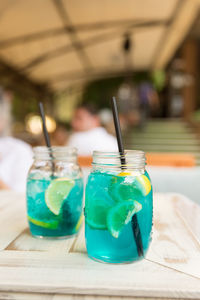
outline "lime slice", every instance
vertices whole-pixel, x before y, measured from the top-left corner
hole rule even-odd
[[[50,229],[57,229],[59,224],[59,220],[46,220],[44,221],[38,220],[29,216],[28,215],[28,220],[35,225],[45,228]]]
[[[87,224],[91,227],[95,229],[107,229],[107,215],[109,210],[111,206],[106,205],[105,202],[102,202],[102,199],[96,199],[95,202],[92,203],[92,205],[87,205],[89,206],[85,208],[85,219]]]
[[[50,210],[50,211],[56,215],[58,215],[64,201],[69,194],[73,187],[75,183],[74,180],[73,180],[66,178],[60,178],[52,181],[48,187],[45,193],[45,201],[47,206]]]
[[[114,238],[118,238],[120,233],[124,226],[125,225],[129,223],[133,215],[142,209],[142,205],[138,202],[134,200],[131,200],[127,201],[121,202],[112,208],[109,212],[107,218],[107,226],[110,233]]]

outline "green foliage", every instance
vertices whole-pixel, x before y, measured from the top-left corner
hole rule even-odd
[[[85,89],[82,96],[82,103],[95,103],[98,108],[109,107],[110,103],[111,102],[109,102],[112,96],[116,95],[118,89],[123,80],[122,78],[114,78],[110,79],[105,79],[94,81],[88,84]]]
[[[21,99],[23,98],[16,93],[15,92],[12,102],[12,113],[14,117],[15,120],[18,121],[23,122],[27,114],[32,113],[38,113],[38,102],[35,98],[25,99]]]
[[[95,104],[99,109],[107,107],[110,107],[110,100],[112,96],[117,96],[118,90],[121,84],[125,82],[127,78],[123,77],[118,77],[116,78],[102,79],[91,82],[87,85],[83,93],[82,98],[82,102],[83,104],[88,103],[95,103]],[[148,81],[152,81],[150,76],[148,72],[137,72],[132,76],[128,78],[129,81],[133,81],[135,84],[139,84],[140,82],[148,80]]]
[[[163,88],[165,84],[166,79],[166,75],[164,71],[162,70],[156,70],[152,72],[152,78],[154,85],[157,90],[157,91],[161,91]]]
[[[200,122],[200,109],[198,109],[198,110],[192,113],[191,115],[191,119],[196,122]]]

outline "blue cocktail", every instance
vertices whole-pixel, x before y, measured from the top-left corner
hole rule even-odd
[[[107,168],[101,163],[94,164],[94,168],[88,179],[86,190],[85,203],[85,225],[86,243],[88,255],[92,258],[100,261],[116,263],[129,262],[140,259],[133,230],[133,217],[136,213],[141,235],[144,256],[148,249],[151,240],[152,218],[152,189],[149,177],[146,171],[139,170],[139,167],[135,170],[129,166],[129,170],[121,170],[117,168],[113,168],[113,165],[108,167],[108,161],[106,161]]]
[[[79,167],[76,163],[76,153],[69,148],[53,148],[53,160],[49,155],[46,147],[40,147],[34,149],[35,155],[35,160],[28,177],[27,184],[27,190],[26,194],[27,202],[27,215],[31,234],[38,237],[52,237],[56,238],[69,237],[77,233],[81,225],[82,221],[83,189],[83,178]]]

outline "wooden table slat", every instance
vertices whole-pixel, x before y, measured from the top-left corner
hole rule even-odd
[[[181,202],[181,205],[184,206],[184,199],[178,195],[169,195],[167,196],[161,196],[160,194],[159,200],[155,204],[156,206],[154,218],[154,226],[153,241],[149,251],[146,257],[151,260],[162,264],[163,265],[173,268],[199,278],[200,280],[200,247],[197,242],[191,234],[186,228],[183,223],[179,216],[177,218],[177,208],[178,202]],[[188,205],[187,207],[188,211],[190,209]],[[193,206],[193,203],[190,204]]]
[[[29,299],[51,299],[55,300],[64,299],[126,299],[131,296],[131,299],[153,299],[157,298],[178,299],[200,299],[200,250],[198,238],[193,232],[197,227],[198,222],[190,218],[200,218],[198,205],[179,195],[174,194],[154,195],[154,230],[152,244],[145,260],[131,264],[122,265],[102,264],[90,260],[87,256],[84,237],[84,226],[77,237],[67,240],[39,240],[31,237],[27,228],[24,196],[16,196],[17,202],[11,205],[14,195],[7,192],[0,195],[0,299]],[[193,215],[185,213],[184,206],[187,211],[197,211]],[[5,199],[9,200],[7,205]]]
[[[17,250],[21,250],[36,251],[36,250],[41,251],[48,251],[65,252],[65,253],[69,252],[69,251],[75,240],[75,238],[65,239],[52,240],[50,239],[42,239],[38,238],[38,239],[34,238],[31,236],[28,228],[26,228],[6,249],[7,250],[13,250],[13,251]]]

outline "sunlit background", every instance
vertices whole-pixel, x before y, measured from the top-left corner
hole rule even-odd
[[[199,95],[200,37],[200,1],[180,0],[123,0],[95,1],[47,0],[17,0],[13,1],[1,0],[0,5],[0,83],[8,100],[12,116],[11,128],[13,135],[24,140],[34,146],[43,143],[41,124],[38,108],[38,102],[42,101],[45,107],[48,131],[53,135],[60,127],[70,134],[70,123],[75,107],[82,103],[95,103],[100,110],[103,124],[113,134],[109,110],[111,97],[115,95],[118,100],[124,139],[127,148],[142,149],[151,154],[150,163],[157,164],[152,153],[159,153],[178,154],[182,155],[182,160],[174,164],[195,166],[200,164],[200,146],[199,142],[200,124],[200,99]],[[140,91],[147,84],[151,86],[152,96],[148,122],[143,123],[142,117],[138,111],[138,103],[141,99]],[[165,164],[165,157],[160,163]]]

